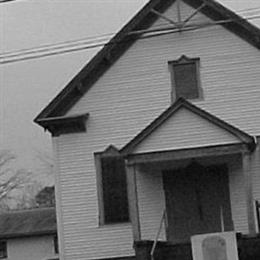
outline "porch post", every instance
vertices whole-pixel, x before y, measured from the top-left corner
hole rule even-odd
[[[247,210],[248,226],[248,230],[250,235],[254,235],[257,233],[256,228],[255,218],[254,211],[254,200],[253,193],[252,180],[253,168],[255,152],[251,153],[250,152],[247,152],[243,153],[243,169],[245,185],[245,190],[246,200]]]
[[[126,163],[126,169],[127,181],[128,199],[130,218],[131,222],[133,231],[133,237],[134,241],[139,241],[141,240],[140,223],[139,217],[138,200],[137,193],[136,176],[135,165],[130,165]]]

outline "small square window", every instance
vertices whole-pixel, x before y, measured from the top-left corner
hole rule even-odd
[[[0,259],[3,259],[7,257],[7,242],[5,241],[0,241]]]
[[[175,61],[170,61],[169,64],[171,73],[172,85],[172,100],[174,101],[178,99],[180,97],[182,97],[186,99],[197,99],[201,97],[200,85],[199,70],[199,58],[191,59],[183,55],[181,58]]]

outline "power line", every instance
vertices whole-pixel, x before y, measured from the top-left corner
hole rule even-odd
[[[33,54],[39,52],[44,52],[61,49],[72,47],[76,47],[80,45],[92,44],[96,41],[100,42],[101,41],[106,41],[110,39],[115,33],[107,33],[105,34],[98,35],[96,36],[86,37],[74,40],[71,40],[60,42],[53,44],[40,45],[40,46],[30,48],[26,48],[13,51],[6,52],[0,53],[0,59],[3,58],[10,58],[15,57],[20,55],[24,55]],[[252,10],[257,11],[255,10],[260,10],[260,6],[259,6],[255,8],[249,8],[238,11],[241,12],[250,11]],[[158,27],[163,25],[167,25],[169,23],[161,23]],[[93,39],[93,41],[88,41],[86,40],[91,40],[89,39]],[[16,1],[14,0],[5,0],[8,1]],[[193,19],[194,22],[197,19]]]
[[[18,1],[16,0],[0,0],[0,4],[4,3]]]
[[[90,49],[96,48],[116,43],[121,43],[126,42],[123,40],[119,42],[118,41],[114,41],[106,43],[101,43],[97,41],[92,41],[91,45],[89,41],[87,46],[80,44],[75,46],[71,49],[64,49],[65,47],[64,46],[62,50],[57,51],[53,51],[60,47],[53,48],[45,50],[45,51],[49,51],[51,52],[47,53],[41,53],[44,52],[43,50],[37,51],[35,51],[31,54],[37,54],[33,56],[22,57],[18,57],[23,55],[22,54],[16,55],[7,60],[0,61],[0,64],[4,64],[34,59],[57,55],[68,53]],[[164,27],[166,28],[161,28],[155,29],[150,33],[154,33],[153,34],[141,36],[139,39],[149,38],[161,35],[180,32],[179,31],[179,29],[175,27]],[[212,23],[207,23],[204,25],[194,25],[187,28],[183,28],[182,31],[189,31],[196,30],[202,28],[208,27],[209,26],[213,26],[218,24],[232,22],[232,20],[225,20],[221,21]],[[260,14],[259,16],[248,17],[248,18],[243,20],[249,20],[256,19],[260,18]],[[133,32],[129,34],[141,34],[141,32],[136,31],[138,32]],[[1,57],[2,60],[6,57]]]
[[[10,55],[15,56],[19,54],[20,54],[20,52],[28,52],[40,49],[52,47],[55,49],[62,48],[70,47],[70,44],[78,44],[78,42],[79,42],[92,39],[95,40],[101,40],[100,37],[107,37],[105,40],[109,39],[108,36],[111,36],[115,34],[116,33],[108,33],[104,34],[81,38],[78,39],[65,41],[52,44],[41,45],[39,46],[28,48],[21,49],[7,52],[4,52],[0,53],[0,58],[2,58],[2,56],[5,56],[5,58]],[[238,11],[239,14],[239,12],[252,11],[257,11],[258,14],[260,12],[256,10],[260,10],[260,6],[258,6],[254,8],[241,9],[243,10]],[[0,0],[0,2],[3,1],[17,1],[15,0]],[[169,23],[162,23],[158,26],[165,25],[163,24],[167,25]],[[21,53],[22,54],[26,55],[30,53]],[[193,21],[196,21],[196,19],[193,19]],[[69,44],[69,46],[67,46],[65,45]],[[64,46],[60,46],[60,45],[64,45]],[[82,43],[85,44],[85,43],[86,42]],[[39,50],[42,51],[44,50]],[[56,46],[57,44],[57,48]]]
[[[47,44],[34,47],[21,49],[13,51],[5,52],[0,53],[0,57],[6,55],[10,55],[17,54],[21,52],[25,52],[39,49],[53,47],[58,46],[63,47],[60,45],[64,45],[65,48],[66,46],[66,44],[72,44],[85,41],[86,40],[91,40],[91,39],[95,40],[95,39],[97,40],[102,37],[106,37],[105,36],[108,38],[110,36],[112,36],[116,33],[105,33],[107,34],[103,34],[95,36],[86,37],[73,40],[63,41],[64,42],[59,42],[52,44]]]
[[[20,61],[24,61],[28,60],[41,58],[50,56],[68,53],[90,49],[107,46],[110,45],[117,43],[123,43],[130,40],[123,40],[121,41],[114,41],[106,43],[96,44],[91,45],[87,46],[84,46],[73,49],[64,50],[55,52],[40,54],[38,55],[25,57],[13,59],[11,60],[1,61],[0,64],[4,64],[16,62]],[[176,33],[180,31],[174,27],[175,31],[172,30],[174,29],[167,28],[168,31],[164,32],[158,30],[156,34],[153,35],[143,36],[138,39],[141,39],[150,38],[162,35]],[[183,31],[190,31],[198,29],[199,28],[191,28],[187,29],[183,29]]]
[[[106,41],[110,39],[116,33],[106,33],[108,34],[103,34],[95,36],[80,38],[75,40],[71,40],[50,44],[42,45],[34,47],[21,49],[13,51],[5,52],[0,53],[0,59],[2,58],[6,58],[20,55],[24,55],[31,54],[31,52],[37,51],[41,52],[51,50],[53,46],[53,50],[62,48],[73,47],[79,45],[83,45],[97,41]],[[164,25],[168,25],[168,23],[161,23],[160,25],[154,26],[158,28]],[[85,41],[85,40],[93,39],[93,41]],[[108,36],[105,38],[103,37]]]
[[[54,45],[50,45],[51,48],[47,48],[43,49],[39,48],[31,49],[33,50],[27,49],[28,50],[23,52],[6,55],[0,55],[0,59],[7,58],[13,58],[21,56],[30,55],[28,54],[44,53],[49,51],[53,51],[68,48],[72,48],[88,44],[95,44],[99,42],[107,42],[108,39],[106,38],[104,39],[96,39],[92,41],[78,42],[77,44],[76,42],[68,45],[58,46]],[[51,47],[52,46],[54,47]]]
[[[251,8],[250,8],[243,9],[236,11],[236,13],[241,13],[255,11],[260,9],[260,6],[255,6],[257,7]]]

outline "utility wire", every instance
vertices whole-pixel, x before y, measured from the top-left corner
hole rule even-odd
[[[107,43],[101,43],[97,41],[92,42],[92,44],[89,44],[85,46],[78,46],[80,47],[75,46],[71,49],[65,49],[53,52],[53,49],[47,50],[52,52],[46,53],[42,53],[38,51],[34,52],[37,55],[24,57],[18,57],[22,55],[21,54],[6,60],[0,61],[0,64],[4,64],[34,59],[50,56],[68,53],[79,51],[83,50],[96,48],[116,43],[122,43],[126,41],[129,41],[129,39],[127,40],[121,40],[120,42],[116,41],[112,41]],[[142,39],[149,38],[161,35],[175,33],[179,32],[179,29],[175,27],[167,27],[165,28],[160,28],[153,30],[153,34],[140,36],[139,39]],[[232,20],[225,20],[218,22],[208,23],[204,25],[200,25],[188,27],[186,28],[182,28],[182,31],[191,31],[196,30],[210,26],[213,26],[218,24],[232,22]],[[248,18],[244,20],[249,20],[256,19],[260,18],[260,14],[259,16],[248,17]],[[6,57],[1,57],[2,60]],[[134,32],[130,33],[134,35]]]
[[[97,43],[102,43],[101,45],[105,44],[110,38],[102,38],[104,39],[100,39],[91,41],[82,42],[78,43],[74,43],[70,45],[60,46],[58,46],[46,49],[42,49],[36,48],[37,49],[32,49],[32,51],[29,51],[31,49],[27,49],[29,50],[25,52],[20,53],[14,52],[14,54],[4,55],[0,55],[0,59],[13,58],[21,56],[23,56],[31,54],[45,53],[48,51],[62,50],[62,52],[63,52],[65,48],[72,48],[81,47],[87,45],[91,45],[90,47],[92,48],[93,43],[95,47]],[[256,17],[251,17],[251,19],[255,18]],[[163,29],[164,28],[160,28],[159,30]],[[49,45],[52,46],[54,45]]]
[[[70,48],[72,48],[89,44],[93,44],[101,42],[107,42],[108,38],[105,38],[101,39],[96,39],[92,41],[86,41],[82,42],[74,43],[67,45],[60,46],[50,45],[51,48],[47,48],[41,49],[43,47],[39,48],[33,49],[32,50],[28,49],[25,51],[17,53],[5,55],[0,55],[0,59],[7,58],[13,58],[19,56],[23,56],[31,54],[40,53],[49,51],[53,51],[61,49]]]
[[[77,47],[78,45],[82,45],[91,44],[96,41],[98,42],[102,41],[106,41],[110,39],[114,34],[115,33],[106,33],[108,34],[97,35],[99,36],[86,37],[79,39],[75,40],[71,40],[53,44],[49,44],[38,46],[39,47],[26,48],[18,50],[0,53],[0,59],[5,58],[9,58],[14,57],[20,55],[24,55],[33,54],[39,52],[45,52],[60,49],[72,47]],[[253,10],[260,10],[260,5],[259,7],[245,9],[238,11],[241,12]],[[93,41],[88,41],[86,40],[91,40],[89,39],[93,39]],[[159,26],[160,26],[164,25],[163,24],[162,22]],[[197,19],[193,19],[194,22]],[[166,26],[169,23],[165,23]]]
[[[75,46],[80,45],[90,44],[96,41],[98,42],[101,41],[108,41],[116,33],[106,33],[108,34],[103,34],[96,36],[80,38],[81,39],[71,40],[65,41],[52,44],[41,45],[37,47],[27,48],[17,50],[13,51],[5,52],[0,53],[0,59],[3,58],[7,58],[21,55],[25,55],[30,54],[36,52],[43,52],[54,49],[73,47],[77,47]],[[164,25],[168,25],[168,23],[161,23],[154,28],[158,28]],[[88,39],[94,39],[91,41],[87,41],[85,40],[90,40]]]
[[[257,7],[251,8],[250,8],[243,9],[236,11],[236,13],[241,13],[255,11],[260,9],[260,6],[255,6]]]
[[[47,44],[34,47],[21,49],[13,51],[4,52],[0,53],[0,57],[10,55],[17,54],[21,52],[23,53],[24,52],[30,51],[38,49],[47,48],[57,46],[63,47],[60,45],[64,45],[65,48],[67,44],[72,44],[85,41],[88,40],[98,40],[99,38],[112,36],[116,33],[108,33],[106,34],[102,34],[95,36],[86,37],[73,40],[63,41],[64,42],[59,42],[52,44]]]
[[[17,0],[0,0],[0,4],[8,2],[12,2]]]

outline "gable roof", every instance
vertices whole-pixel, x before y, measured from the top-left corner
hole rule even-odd
[[[45,235],[56,234],[57,230],[56,223],[56,213],[54,208],[38,208],[40,209],[23,210],[7,212],[0,215],[0,239],[14,238],[21,237],[41,235]]]
[[[249,149],[252,150],[255,148],[255,142],[254,138],[246,133],[235,127],[222,120],[194,105],[183,98],[179,98],[177,101],[166,110],[150,124],[144,129],[128,143],[119,151],[123,156],[131,154],[135,150],[137,146],[141,143],[149,136],[159,127],[165,122],[181,108],[185,108],[190,111],[196,114],[202,118],[210,122],[236,137],[241,143],[247,144]]]
[[[163,13],[168,7],[177,0],[150,0],[100,51],[93,58],[67,85],[40,113],[34,120],[38,124],[39,120],[44,118],[62,116],[85,94],[98,79],[139,37],[139,33],[130,33],[147,29],[158,17],[152,10]],[[229,22],[221,23],[225,28],[242,38],[260,50],[260,29],[251,24],[244,19],[220,4],[213,0],[182,0],[194,8],[198,8],[205,2],[205,6],[199,11],[201,12],[213,20],[218,21],[229,20]]]

